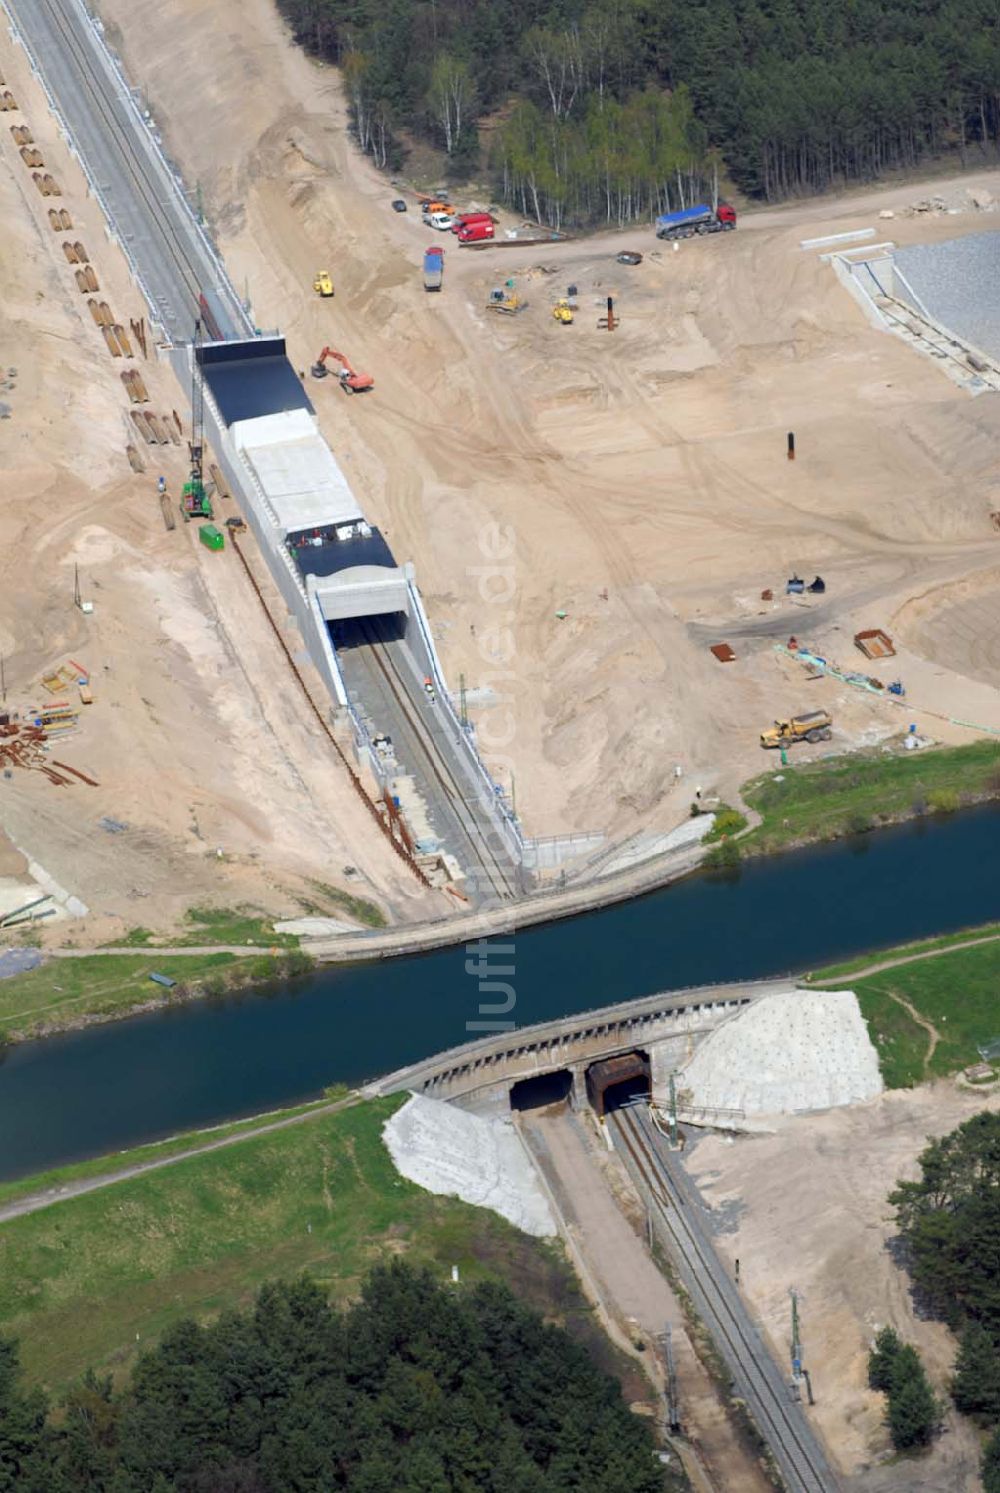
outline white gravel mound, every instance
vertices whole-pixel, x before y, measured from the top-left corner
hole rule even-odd
[[[524,1232],[542,1238],[558,1233],[545,1194],[511,1122],[496,1118],[482,1118],[448,1104],[414,1095],[384,1126],[383,1137],[398,1170],[406,1178],[432,1193],[456,1196],[473,1205],[492,1209]]]
[[[854,992],[787,991],[765,996],[711,1033],[682,1070],[678,1084],[686,1104],[698,1108],[742,1111],[746,1116],[820,1110],[867,1101],[883,1091],[877,1056]]]

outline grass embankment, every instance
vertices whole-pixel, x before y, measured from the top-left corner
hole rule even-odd
[[[170,947],[199,947],[211,945],[253,945],[268,948],[295,948],[300,942],[296,935],[276,932],[272,920],[258,913],[252,908],[193,907],[186,912],[182,930],[160,934],[143,927],[132,928],[118,943],[122,947],[152,947],[158,944]]]
[[[373,902],[326,883],[314,880],[309,883],[317,895],[317,900],[298,897],[305,914],[334,916],[339,912],[344,913],[362,925],[372,928],[381,928],[387,926],[387,920],[381,909]]]
[[[740,793],[745,803],[760,815],[763,822],[738,842],[741,853],[764,854],[802,843],[840,838],[918,815],[949,812],[985,799],[1000,799],[1000,742],[981,741],[957,748],[926,748],[915,751],[873,751],[776,769],[746,784]]]
[[[1000,1039],[1000,926],[996,924],[871,955],[813,973],[810,982],[834,983],[848,980],[858,999],[879,1056],[883,1079],[888,1088],[904,1088],[956,1072],[979,1061],[978,1047]],[[853,972],[897,960],[909,961],[853,978]]]
[[[20,1336],[23,1361],[31,1378],[58,1392],[90,1367],[122,1375],[151,1340],[181,1315],[201,1316],[249,1303],[262,1280],[309,1270],[339,1299],[349,1297],[374,1259],[401,1253],[442,1273],[457,1263],[464,1278],[487,1274],[506,1277],[517,1293],[591,1335],[590,1318],[559,1247],[527,1238],[490,1212],[421,1191],[398,1175],[381,1140],[381,1127],[405,1096],[395,1096],[311,1119],[287,1130],[251,1139],[0,1225],[0,1329]]]
[[[211,1147],[221,1140],[323,1109],[335,1103],[348,1103],[350,1094],[346,1085],[333,1085],[319,1099],[287,1108],[271,1111],[204,1129],[187,1132],[119,1152],[74,1163],[11,1181],[0,1182],[0,1207],[24,1197],[66,1188],[74,1183],[121,1172],[125,1168]]]
[[[121,1015],[134,1008],[200,995],[223,995],[226,991],[309,971],[313,962],[299,950],[289,950],[275,957],[267,954],[240,956],[225,952],[172,957],[149,952],[97,955],[68,958],[50,958],[34,969],[0,981],[0,1040],[28,1037],[84,1023],[89,1018]],[[178,982],[170,991],[149,979],[155,971]]]
[[[207,906],[190,908],[185,915],[183,928],[174,932],[159,933],[141,926],[131,929],[117,944],[122,947],[199,947],[211,945],[251,945],[271,949],[297,948],[301,942],[298,935],[276,932],[274,919],[263,914],[256,908],[244,905],[233,908]],[[380,908],[368,900],[322,882],[310,882],[316,894],[315,898],[298,895],[298,915],[333,917],[343,913],[366,928],[385,927],[386,919]]]

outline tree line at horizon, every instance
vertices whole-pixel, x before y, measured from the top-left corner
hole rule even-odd
[[[90,1372],[70,1393],[54,1418],[42,1390],[25,1386],[14,1340],[0,1336],[0,1493],[336,1493],[611,1493],[668,1493],[688,1484],[660,1466],[648,1426],[626,1407],[618,1382],[600,1370],[563,1329],[549,1324],[501,1285],[489,1281],[470,1288],[443,1287],[431,1275],[398,1261],[374,1268],[355,1303],[338,1311],[311,1278],[264,1284],[250,1311],[225,1313],[207,1326],[188,1319],[175,1324],[137,1363],[122,1389]]]
[[[720,168],[748,195],[773,200],[912,166],[942,151],[995,150],[1000,140],[1000,10],[992,0],[444,0],[275,0],[301,45],[343,69],[357,142],[385,169],[401,166],[409,139],[438,145],[456,178],[475,169],[488,132],[487,162],[504,201],[550,225],[638,221],[712,194]]]

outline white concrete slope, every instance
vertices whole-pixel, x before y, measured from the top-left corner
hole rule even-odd
[[[766,995],[734,1016],[707,1037],[681,1071],[677,1085],[682,1102],[696,1109],[742,1112],[746,1116],[783,1114],[825,1109],[870,1100],[883,1090],[878,1059],[855,995],[852,991],[813,991],[801,989]]]

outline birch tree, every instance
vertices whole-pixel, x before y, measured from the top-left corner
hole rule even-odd
[[[446,53],[440,53],[435,60],[432,72],[429,99],[431,110],[443,136],[446,152],[450,158],[459,147],[463,136],[475,116],[476,90],[469,68],[463,60]]]

